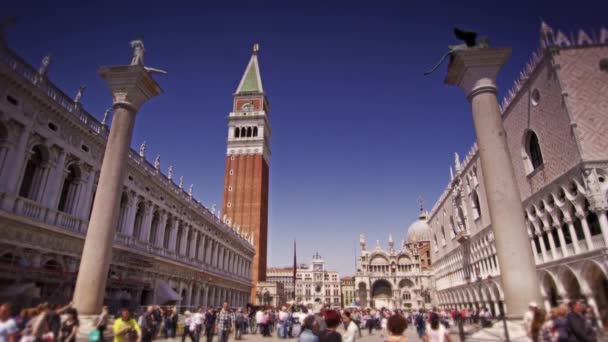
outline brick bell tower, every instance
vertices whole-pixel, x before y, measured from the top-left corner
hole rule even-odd
[[[227,151],[222,211],[222,217],[234,226],[238,226],[243,231],[253,236],[255,252],[252,268],[252,278],[253,286],[250,300],[255,303],[255,284],[266,279],[267,255],[268,217],[269,166],[271,155],[270,147],[271,131],[269,120],[269,105],[262,84],[258,61],[259,44],[254,44],[252,55],[235,93],[234,92],[233,109],[229,114],[228,121]]]

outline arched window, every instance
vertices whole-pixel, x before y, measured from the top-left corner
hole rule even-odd
[[[529,160],[529,173],[535,170],[543,165],[543,159],[541,150],[538,138],[534,131],[529,130],[526,136],[525,144],[525,148],[527,156]]]
[[[256,137],[258,136],[258,127],[256,126],[257,127],[253,127],[253,136]]]
[[[477,191],[473,191],[472,200],[472,205],[473,209],[474,219],[477,219],[481,217],[481,211],[479,197],[477,193]]]
[[[76,165],[72,164],[73,165],[68,166],[66,175],[63,184],[57,210],[68,213],[73,214],[74,212],[74,206],[77,196],[80,177],[80,169]]]
[[[446,242],[446,236],[444,226],[441,226],[442,239],[441,244],[442,242],[442,246],[445,246]]]
[[[190,242],[192,239],[192,229],[189,229],[188,232],[186,240],[186,248],[185,255],[188,256],[190,255]]]
[[[137,210],[135,216],[133,231],[133,237],[140,240],[143,223],[145,209],[145,205],[143,201],[138,202]]]
[[[38,145],[32,148],[28,161],[27,161],[19,194],[21,197],[25,197],[36,201],[38,197],[39,188],[44,172],[45,165],[48,160],[46,151],[42,146]]]
[[[247,127],[247,137],[251,137],[252,135],[252,127]]]
[[[238,127],[236,127],[234,131],[235,131],[235,138],[239,138],[240,136],[240,128]]]
[[[196,242],[195,255],[195,259],[199,259],[199,251],[200,249],[201,237],[199,233],[197,236]]]
[[[151,229],[149,238],[149,242],[154,245],[155,243],[156,245],[156,237],[158,229],[158,227],[160,223],[160,215],[158,210],[156,210],[153,215],[152,221],[151,224]]]

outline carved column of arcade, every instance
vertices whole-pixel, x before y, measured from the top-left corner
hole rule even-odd
[[[587,246],[587,251],[591,251],[594,247],[589,227],[586,217],[586,213],[582,206],[578,205],[574,207],[576,208],[575,215],[579,220],[582,226],[586,244]]]
[[[135,217],[139,203],[140,199],[133,191],[128,196],[128,208],[127,217],[125,225],[123,232],[126,236],[132,236],[134,229]]]
[[[207,240],[207,235],[201,232],[200,234],[201,236],[200,246],[199,247],[198,260],[202,262],[203,263],[205,263],[205,259],[206,253],[205,248],[205,244]]]
[[[179,220],[177,217],[173,217],[172,225],[170,229],[170,233],[169,250],[178,254],[179,250],[179,246],[177,246],[177,236],[179,224]]]
[[[570,234],[575,255],[581,253],[578,238],[576,234],[575,228],[574,228],[572,216],[570,212],[571,211],[566,208],[562,209],[562,210],[564,217],[563,221],[565,222],[568,228],[569,234]]]
[[[552,255],[552,260],[557,260],[559,257],[557,251],[556,244],[554,240],[554,237],[551,231],[551,226],[546,217],[546,216],[541,218],[540,223],[542,227],[542,230],[546,235],[549,242],[551,255]]]
[[[140,239],[146,243],[150,240],[150,236],[152,219],[154,212],[154,204],[150,201],[146,201],[145,203],[144,216],[142,224],[141,235]]]
[[[162,210],[160,215],[160,219],[159,221],[155,239],[155,245],[162,248],[163,247],[165,232],[166,227],[168,218],[168,214],[166,210]]]
[[[27,160],[27,154],[26,152],[30,135],[31,126],[26,126],[21,129],[15,146],[8,151],[6,158],[5,166],[11,166],[9,167],[4,167],[0,178],[1,191],[6,193],[1,200],[1,208],[8,211],[13,211],[13,206],[15,199],[18,194],[18,189],[21,184],[20,180]]]
[[[506,305],[509,311],[507,315],[511,318],[519,318],[525,312],[530,301],[540,301],[541,298],[532,249],[520,247],[528,245],[528,239],[519,190],[516,181],[501,114],[496,96],[496,76],[510,55],[512,50],[508,48],[473,48],[453,53],[445,83],[461,87],[471,103],[474,124],[479,148],[480,160],[482,169],[494,239],[501,272],[501,280],[505,294]]]
[[[199,234],[199,232],[194,228],[196,227],[192,226],[189,228],[192,229],[191,241],[189,241],[190,245],[190,247],[189,252],[190,252],[188,257],[191,259],[195,259],[197,245],[196,245]]]
[[[189,229],[190,231],[190,226],[184,223],[183,226],[182,234],[179,249],[179,254],[185,256],[186,256],[187,246],[188,242],[189,243],[188,239]]]
[[[43,195],[42,204],[51,209],[56,210],[58,205],[61,189],[67,174],[65,170],[65,165],[66,151],[57,147],[55,148],[58,149],[56,160],[50,162],[49,175],[49,180]]]
[[[86,166],[86,184],[81,193],[78,200],[78,207],[75,213],[80,219],[85,221],[89,219],[90,210],[92,203],[93,199],[93,190],[95,182],[96,174],[95,169],[91,166]]]
[[[74,305],[81,314],[88,315],[98,314],[101,309],[105,293],[106,284],[112,252],[112,246],[118,219],[120,199],[126,174],[127,161],[136,115],[141,105],[151,98],[159,95],[162,91],[142,65],[102,67],[98,71],[108,85],[112,93],[114,114],[110,131],[108,137],[100,175],[99,184],[89,226],[85,240],[74,295]]]

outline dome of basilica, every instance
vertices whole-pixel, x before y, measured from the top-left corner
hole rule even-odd
[[[425,213],[421,213],[418,220],[412,223],[409,227],[407,231],[407,243],[414,243],[424,241],[429,241],[430,243],[432,232],[431,234],[431,229],[427,222],[427,217]]]

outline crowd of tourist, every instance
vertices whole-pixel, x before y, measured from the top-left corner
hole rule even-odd
[[[232,338],[239,340],[246,334],[258,334],[262,337],[296,338],[298,342],[355,342],[365,334],[378,336],[377,340],[385,342],[406,342],[405,330],[411,325],[420,339],[426,342],[450,342],[450,328],[455,326],[474,325],[480,328],[490,327],[494,318],[489,310],[420,310],[411,312],[399,310],[350,308],[339,310],[321,306],[310,309],[306,306],[290,305],[276,309],[272,307],[249,306],[245,308],[230,308],[227,302],[219,308],[209,307],[183,311],[180,315],[176,307],[149,306],[134,315],[131,311],[125,308],[119,310],[115,316],[110,315],[109,309],[105,307],[96,319],[88,336],[89,341],[102,341],[112,336],[114,342],[149,342],[155,339],[163,338],[194,342],[219,340],[225,342]],[[0,342],[76,342],[79,325],[78,313],[72,305],[60,306],[43,303],[33,308],[22,309],[16,314],[8,303],[0,305]],[[608,336],[602,328],[608,326],[605,315],[600,325],[591,309],[582,301],[574,301],[552,309],[549,314],[532,302],[524,316],[524,324],[529,342],[587,342],[602,341]]]

